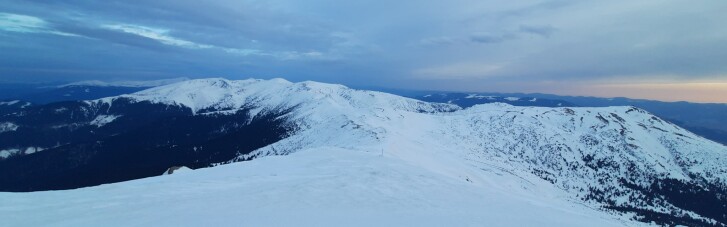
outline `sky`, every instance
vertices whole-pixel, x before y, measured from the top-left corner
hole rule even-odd
[[[534,1],[450,0],[446,1],[412,0],[383,1],[283,0],[248,1],[244,0],[67,1],[30,1],[0,0],[0,82],[28,82],[98,80],[146,80],[185,77],[193,78],[224,77],[232,79],[281,77],[293,81],[310,80],[364,87],[477,92],[534,92],[570,95],[643,98],[669,101],[718,102],[727,103],[727,25],[727,1],[618,0],[606,1],[577,0]]]

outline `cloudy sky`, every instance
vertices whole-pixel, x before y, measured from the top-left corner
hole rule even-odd
[[[65,1],[25,1],[3,0],[0,6],[0,82],[72,81],[93,79],[108,80],[139,80],[184,77],[270,78],[281,77],[293,81],[312,80],[359,86],[413,89],[502,92],[533,92],[614,97],[619,96],[665,100],[685,100],[703,102],[727,102],[727,1],[614,0],[610,1],[571,0],[531,1],[450,0],[446,1],[412,0],[387,1],[281,0],[249,1],[245,0]]]

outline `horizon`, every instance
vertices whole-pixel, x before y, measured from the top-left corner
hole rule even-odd
[[[395,94],[399,92],[410,93],[460,93],[483,94],[496,94],[504,96],[511,95],[548,95],[568,97],[600,98],[603,99],[628,99],[636,101],[655,101],[669,103],[677,103],[682,102],[700,104],[727,104],[722,102],[708,102],[680,100],[665,100],[651,99],[647,97],[609,96],[605,96],[589,95],[548,93],[540,92],[512,92],[482,91],[450,90],[424,89],[393,87],[373,86],[361,85],[363,86],[338,83],[333,83],[343,85],[355,89],[378,91]],[[37,85],[44,85],[40,87],[57,87],[76,84],[77,83],[107,83],[112,84],[117,83],[138,83],[164,81],[175,81],[171,83],[159,85],[160,86],[181,82],[188,80],[203,79],[211,79],[218,78],[230,80],[263,79],[261,80],[283,79],[294,83],[308,81],[327,83],[326,82],[311,80],[291,80],[282,77],[262,78],[252,77],[233,79],[226,77],[221,77],[207,77],[193,78],[185,77],[167,78],[155,80],[104,80],[100,79],[92,80],[68,81],[57,81],[32,83],[26,82],[12,82],[0,81],[0,84]]]
[[[302,3],[288,0],[260,1],[235,1],[219,0],[203,3],[193,1],[119,2],[28,2],[11,0],[0,8],[0,81],[17,83],[70,82],[89,80],[112,81],[153,80],[178,77],[203,78],[224,76],[229,79],[256,78],[268,79],[280,77],[292,81],[310,80],[356,87],[378,87],[392,89],[492,93],[533,93],[610,98],[622,97],[670,102],[727,103],[727,66],[719,60],[727,58],[727,29],[719,22],[727,20],[721,9],[727,7],[727,2],[691,4],[680,1],[609,2],[564,0],[509,2],[457,0],[454,4],[434,1],[368,2],[350,2],[338,4],[320,0]]]
[[[727,1],[630,0],[451,0],[345,1],[323,0],[206,0],[40,1],[5,0],[0,5],[0,202],[0,219],[9,226],[129,226],[248,225],[333,226],[350,225],[373,226],[472,226],[483,225],[510,226],[727,226],[727,158]]]

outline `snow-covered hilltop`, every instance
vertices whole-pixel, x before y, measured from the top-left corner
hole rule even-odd
[[[453,105],[429,103],[379,92],[354,90],[341,85],[320,83],[310,81],[295,83],[282,79],[261,80],[257,79],[237,80],[229,80],[220,78],[191,80],[170,85],[157,87],[131,94],[107,98],[96,101],[97,102],[107,103],[120,98],[125,98],[137,101],[146,101],[186,107],[191,109],[193,113],[227,111],[252,106],[267,108],[276,107],[295,107],[301,112],[300,105],[307,106],[307,109],[315,108],[323,110],[322,108],[343,108],[342,104],[356,109],[387,108],[398,110],[430,112],[459,110],[459,107]]]
[[[463,206],[471,216],[444,215],[440,218],[458,218],[460,223],[471,225],[497,211],[496,205],[540,212],[554,206],[563,225],[583,225],[580,216],[595,217],[593,224],[620,225],[630,218],[664,224],[706,225],[727,223],[726,209],[727,147],[702,138],[637,108],[631,107],[573,108],[517,107],[499,103],[479,105],[465,109],[449,104],[429,103],[384,93],[351,89],[344,86],[312,82],[293,83],[282,79],[236,81],[216,78],[184,81],[131,94],[78,103],[76,107],[45,107],[44,112],[52,110],[79,119],[69,123],[97,134],[128,122],[139,122],[138,108],[153,108],[148,112],[168,117],[165,108],[175,112],[175,120],[152,127],[182,127],[178,137],[151,142],[153,149],[169,149],[162,158],[179,151],[194,157],[196,167],[219,166],[214,168],[187,172],[182,174],[70,191],[39,193],[48,196],[105,195],[109,193],[145,193],[131,189],[125,192],[124,185],[165,190],[174,185],[182,185],[193,194],[208,190],[195,191],[193,184],[181,184],[186,180],[196,181],[215,180],[208,187],[289,188],[285,190],[247,191],[225,206],[234,209],[236,202],[252,200],[259,203],[302,206],[295,201],[255,199],[244,195],[274,197],[299,194],[311,206],[333,206],[338,210],[353,209],[362,204],[368,212],[401,209],[418,204],[438,212],[445,209],[463,210],[456,201],[474,200]],[[209,138],[196,143],[184,130],[183,122],[194,122],[196,132],[210,124],[202,135]],[[543,216],[532,216],[509,224],[557,223]],[[15,204],[31,203],[33,196],[0,194],[0,198],[11,198]],[[272,127],[285,131],[270,133],[276,137],[253,137],[255,130]],[[0,123],[13,124],[15,132],[27,127],[21,122],[10,121],[30,114],[23,112]],[[216,156],[205,162],[198,161],[203,153],[232,152],[225,156]],[[315,167],[308,169],[289,163],[299,161]],[[252,141],[268,141],[253,147],[242,146]],[[391,205],[371,204],[367,200],[384,202],[391,200]],[[107,133],[112,137],[124,132],[116,130]],[[0,209],[13,210],[12,205],[0,205]],[[253,161],[221,166],[217,165],[249,160]],[[290,165],[302,171],[287,171]],[[504,209],[500,212],[516,212],[518,209]],[[24,207],[23,211],[35,213],[32,208]],[[232,141],[240,143],[234,146],[224,146]],[[47,149],[34,155],[53,152]],[[166,201],[164,194],[155,199]],[[290,155],[275,158],[265,156]],[[283,181],[275,180],[279,173]]]

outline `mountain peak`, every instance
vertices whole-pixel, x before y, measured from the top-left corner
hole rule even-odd
[[[116,99],[123,98],[139,101],[148,101],[154,103],[162,103],[182,106],[190,108],[194,114],[206,109],[229,110],[250,106],[279,107],[290,107],[303,104],[317,105],[324,104],[332,108],[338,105],[356,106],[358,108],[368,108],[372,106],[381,105],[396,109],[406,109],[413,111],[435,112],[440,109],[449,111],[459,109],[456,105],[428,103],[385,93],[350,89],[342,85],[308,81],[295,83],[279,78],[267,80],[256,79],[232,80],[221,78],[210,78],[206,79],[194,79],[152,88],[127,95],[105,98],[93,102],[109,103]]]

